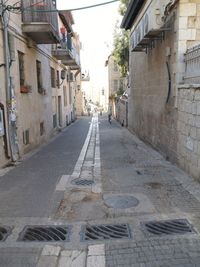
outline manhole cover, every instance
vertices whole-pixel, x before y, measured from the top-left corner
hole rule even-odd
[[[141,223],[142,228],[145,233],[149,233],[155,235],[161,235],[165,234],[166,235],[181,234],[192,233],[196,233],[196,232],[191,224],[185,219],[174,219],[176,220],[159,221],[145,222]]]
[[[112,195],[114,196],[108,196],[104,197],[105,204],[110,207],[114,208],[123,209],[134,207],[138,205],[139,204],[139,200],[136,198],[132,196],[116,195]]]
[[[71,182],[73,185],[84,186],[89,186],[94,184],[94,181],[93,180],[81,179],[76,179]]]
[[[8,236],[9,236],[11,232],[11,228],[9,227],[4,227],[0,226],[0,241],[5,241]]]
[[[71,232],[71,227],[69,226],[26,226],[19,236],[18,241],[33,241],[46,242],[65,241],[69,241],[69,236]]]
[[[115,239],[122,239],[126,238],[130,239],[131,237],[131,232],[128,224],[114,224],[112,225],[91,225],[83,226],[80,234],[81,236],[81,241],[104,240]]]

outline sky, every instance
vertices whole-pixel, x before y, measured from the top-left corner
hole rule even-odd
[[[110,54],[112,50],[114,28],[116,23],[117,19],[120,19],[118,12],[119,1],[107,5],[78,11],[74,11],[72,12],[75,22],[73,27],[75,31],[79,34],[82,45],[81,58],[81,65],[83,70],[89,70],[91,79],[91,81],[95,87],[102,88],[108,86],[107,73],[107,68],[105,68],[105,62]],[[74,1],[66,0],[57,0],[57,9],[68,9],[87,6],[106,2],[109,0],[72,0]]]

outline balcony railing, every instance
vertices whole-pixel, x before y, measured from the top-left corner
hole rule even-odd
[[[22,28],[23,32],[24,32],[32,38],[37,43],[58,43],[59,41],[58,28],[58,18],[56,9],[54,5],[53,4],[52,0],[45,0],[41,1],[35,0],[27,0],[25,1],[21,1],[22,5],[22,21],[23,23]]]
[[[80,57],[71,39],[69,41],[69,39],[66,41],[61,41],[61,43],[56,45],[53,45],[52,48],[52,55],[59,60],[61,60],[64,65],[69,66],[72,70],[76,70],[80,69]]]
[[[188,83],[195,84],[200,84],[200,45],[197,45],[187,50],[185,56],[186,72],[185,70],[184,82],[188,84]]]

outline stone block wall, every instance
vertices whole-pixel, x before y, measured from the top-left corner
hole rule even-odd
[[[126,100],[122,99],[119,99],[116,103],[116,118],[122,126],[127,127],[128,125],[128,102],[126,98]]]
[[[178,135],[177,151],[178,155],[178,162],[182,168],[195,178],[200,181],[200,85],[180,85],[178,92],[178,121],[177,125]]]

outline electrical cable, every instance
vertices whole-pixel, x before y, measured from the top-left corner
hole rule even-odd
[[[120,1],[118,0],[114,0],[106,2],[93,5],[83,7],[77,8],[68,9],[64,10],[56,10],[58,9],[52,10],[34,10],[30,8],[27,8],[21,9],[22,11],[35,12],[51,12],[49,13],[53,12],[66,11],[75,11],[87,9],[96,7],[105,5],[109,4]]]

